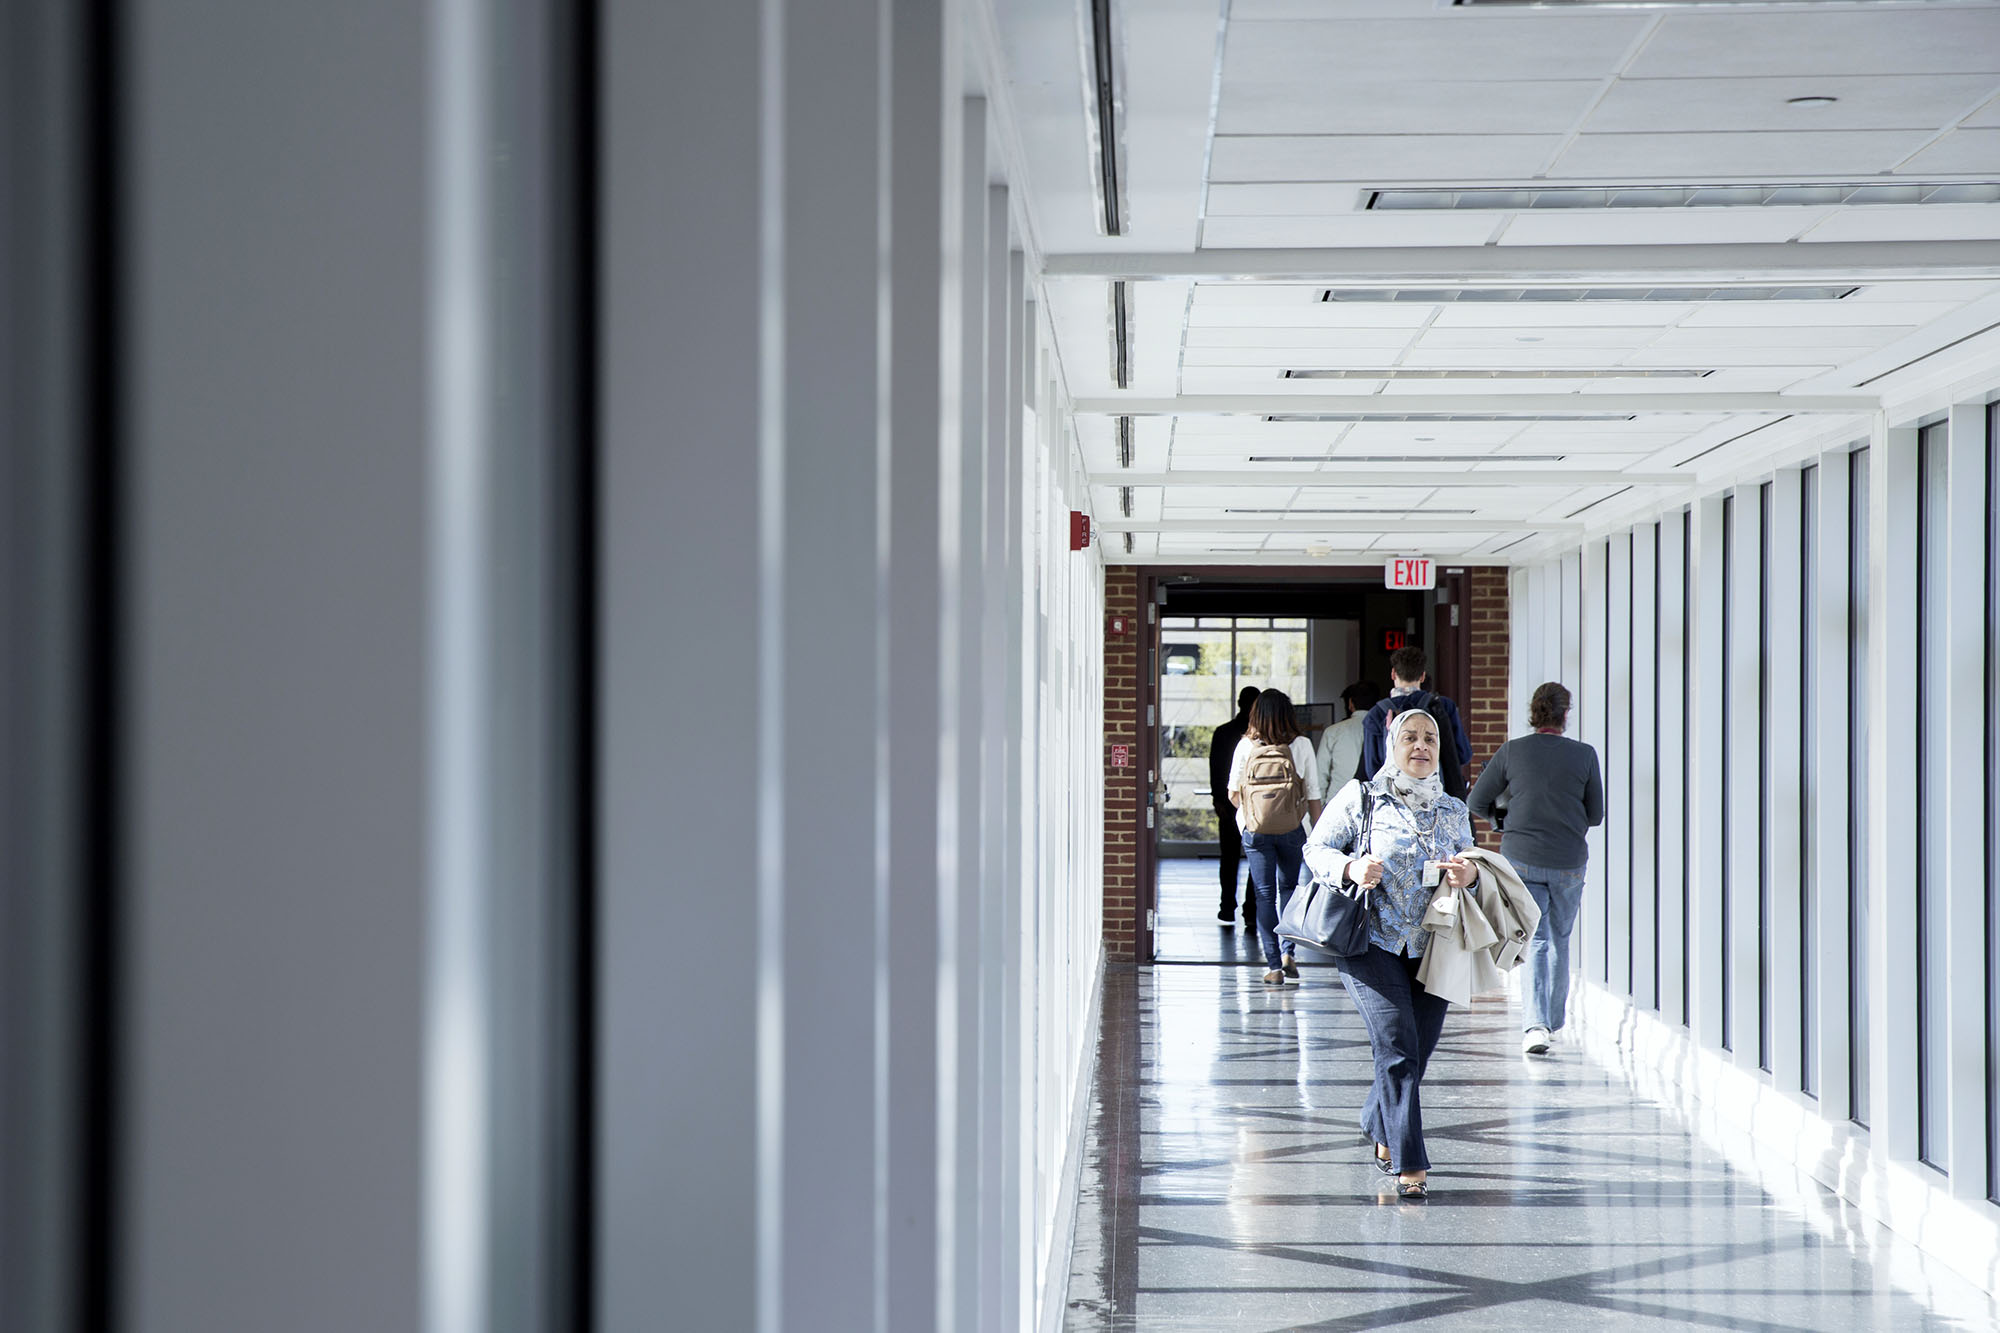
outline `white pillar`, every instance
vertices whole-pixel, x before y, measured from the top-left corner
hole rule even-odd
[[[1953,405],[1948,416],[1949,487],[1944,510],[1928,520],[1945,525],[1948,558],[1934,576],[1944,580],[1944,624],[1923,627],[1935,648],[1927,688],[1942,691],[1942,706],[1932,713],[1943,724],[1931,733],[1928,744],[1942,748],[1943,791],[1932,793],[1929,819],[1942,835],[1944,856],[1931,881],[1945,895],[1946,937],[1934,945],[1931,963],[1945,966],[1946,1014],[1930,1016],[1946,1025],[1949,1189],[1955,1197],[1984,1201],[1988,1192],[1986,902],[1990,875],[1986,837],[1987,766],[1986,737],[1975,721],[1985,715],[1987,676],[1988,407],[1983,401]]]
[[[1817,688],[1811,725],[1816,728],[1816,769],[1808,776],[1817,922],[1814,993],[1807,999],[1817,1013],[1818,1094],[1822,1116],[1836,1122],[1850,1118],[1850,1049],[1849,878],[1865,879],[1866,868],[1850,865],[1849,677],[1850,537],[1850,454],[1824,455],[1812,478],[1817,495],[1814,543],[1806,558],[1813,560],[1816,634],[1808,650],[1814,654]]]
[[[1691,890],[1696,842],[1691,837],[1688,774],[1692,759],[1685,699],[1688,635],[1686,590],[1689,516],[1684,509],[1664,516],[1659,529],[1657,693],[1659,708],[1657,762],[1659,849],[1659,1005],[1663,1018],[1674,1025],[1686,1021],[1688,1001],[1687,966],[1695,898]]]
[[[1909,649],[1917,636],[1917,429],[1890,427],[1878,416],[1869,454],[1870,623],[1868,628],[1869,712],[1880,723],[1870,728],[1868,823],[1872,830],[1868,865],[1871,1062],[1871,1145],[1874,1152],[1899,1162],[1917,1157],[1916,928],[1911,831],[1917,829],[1914,733],[1910,726],[1892,725],[1888,719],[1910,717]]]
[[[1593,539],[1583,547],[1580,559],[1578,619],[1579,686],[1575,689],[1577,717],[1572,720],[1577,737],[1595,749],[1608,780],[1610,773],[1605,763],[1610,710],[1606,655],[1608,620],[1608,543]],[[1605,827],[1601,825],[1588,831],[1589,858],[1581,917],[1579,972],[1609,985],[1609,910]],[[1609,786],[1606,794],[1612,799],[1620,799],[1615,786]]]
[[[1697,499],[1692,509],[1690,584],[1688,594],[1691,681],[1687,692],[1689,873],[1692,917],[1688,940],[1690,1024],[1699,1042],[1719,1050],[1726,1039],[1721,1010],[1724,929],[1721,887],[1725,849],[1722,839],[1722,768],[1725,758],[1721,705],[1726,676],[1722,646],[1723,606],[1723,503],[1720,495]]]
[[[1610,989],[1637,998],[1632,978],[1635,893],[1632,853],[1634,806],[1633,777],[1633,644],[1634,638],[1633,533],[1620,532],[1609,539],[1604,605],[1605,667],[1605,705],[1598,733],[1605,740],[1600,754],[1608,802],[1601,840],[1604,862],[1601,875],[1606,897],[1606,979]]]
[[[1731,505],[1727,654],[1720,688],[1726,692],[1726,728],[1720,750],[1727,772],[1727,841],[1722,850],[1728,892],[1723,921],[1730,1021],[1724,1036],[1738,1067],[1758,1069],[1761,1011],[1760,976],[1760,838],[1764,832],[1760,797],[1760,666],[1763,656],[1761,613],[1763,571],[1761,489],[1752,485],[1736,488]],[[1718,724],[1725,711],[1717,697]]]
[[[1771,1040],[1770,1069],[1775,1087],[1788,1095],[1800,1094],[1803,1080],[1802,939],[1801,889],[1805,848],[1802,823],[1804,766],[1802,561],[1802,475],[1798,468],[1779,469],[1771,482],[1770,518],[1766,541],[1770,567],[1767,573],[1769,640],[1762,645],[1770,684],[1770,786],[1761,816],[1767,833],[1764,872],[1769,884]]]
[[[1630,657],[1631,721],[1629,759],[1630,776],[1623,802],[1629,812],[1631,881],[1632,994],[1636,1005],[1645,1009],[1659,1009],[1660,938],[1662,923],[1660,896],[1660,750],[1666,747],[1656,729],[1660,713],[1659,686],[1662,673],[1659,659],[1658,570],[1660,524],[1648,523],[1632,533],[1630,614],[1633,630]]]

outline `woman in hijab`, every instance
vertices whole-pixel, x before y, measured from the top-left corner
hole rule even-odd
[[[1414,976],[1429,938],[1421,923],[1434,892],[1441,882],[1464,888],[1474,881],[1476,870],[1459,855],[1474,846],[1466,804],[1444,793],[1439,774],[1439,727],[1428,713],[1411,708],[1395,715],[1389,723],[1387,759],[1366,787],[1351,782],[1326,809],[1305,847],[1304,861],[1318,878],[1330,884],[1359,884],[1376,888],[1366,951],[1340,960],[1341,978],[1368,1028],[1374,1060],[1374,1082],[1361,1114],[1361,1126],[1374,1142],[1377,1169],[1396,1176],[1399,1196],[1416,1201],[1427,1197],[1428,1158],[1423,1139],[1419,1085],[1442,1028],[1448,1002],[1427,992]]]

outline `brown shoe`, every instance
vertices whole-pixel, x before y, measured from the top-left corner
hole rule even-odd
[[[1285,984],[1285,973],[1281,970],[1271,970],[1264,973],[1262,979],[1265,985],[1280,986]]]
[[[1284,955],[1282,959],[1282,971],[1287,978],[1297,980],[1300,974],[1295,959],[1292,955]]]

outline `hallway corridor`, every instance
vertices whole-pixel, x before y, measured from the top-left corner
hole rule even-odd
[[[1996,1308],[1987,1297],[1826,1192],[1780,1198],[1734,1169],[1667,1112],[1641,1100],[1567,1041],[1537,1061],[1518,1055],[1518,1021],[1493,1000],[1453,1011],[1424,1089],[1435,1193],[1426,1204],[1401,1204],[1373,1169],[1354,1117],[1370,1076],[1366,1036],[1344,991],[1326,970],[1308,968],[1303,985],[1267,990],[1253,967],[1169,966],[1111,971],[1107,985],[1065,1327],[1075,1333],[1150,1330],[1366,1329],[1393,1324],[1429,1329],[1698,1327],[1767,1330],[1993,1328]]]

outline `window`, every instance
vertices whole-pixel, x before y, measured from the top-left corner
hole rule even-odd
[[[1800,673],[1797,704],[1801,805],[1797,854],[1800,871],[1800,941],[1801,1091],[1817,1098],[1819,1086],[1818,1051],[1820,1020],[1818,1012],[1819,870],[1815,853],[1818,816],[1818,741],[1816,721],[1818,694],[1818,665],[1816,653],[1819,626],[1818,605],[1819,585],[1815,559],[1819,536],[1818,467],[1808,467],[1802,475],[1800,535]]]
[[[1850,454],[1849,531],[1848,719],[1849,837],[1847,884],[1849,939],[1850,1106],[1853,1121],[1867,1127],[1872,1090],[1868,939],[1867,862],[1870,851],[1868,810],[1870,719],[1869,715],[1867,646],[1870,614],[1869,452],[1865,447]]]
[[[1720,843],[1722,854],[1719,859],[1720,919],[1720,976],[1721,1042],[1723,1050],[1733,1051],[1734,1022],[1731,855],[1732,765],[1730,761],[1730,740],[1734,735],[1735,720],[1729,674],[1732,659],[1734,616],[1733,595],[1735,553],[1733,546],[1735,496],[1724,496],[1721,507],[1721,586],[1722,592],[1720,657],[1723,686],[1719,701],[1719,720],[1722,743],[1719,749]]]
[[[1692,558],[1693,542],[1692,509],[1682,511],[1680,600],[1681,650],[1680,676],[1681,692],[1681,787],[1677,823],[1680,829],[1680,961],[1681,1026],[1690,1026],[1692,1016],[1692,861],[1689,830],[1692,822],[1692,766],[1685,758],[1690,752],[1692,737],[1692,619],[1693,601]]]
[[[1948,972],[1945,943],[1948,936],[1947,896],[1943,881],[1943,820],[1931,817],[1932,806],[1944,799],[1944,748],[1939,742],[1941,728],[1949,724],[1942,682],[1930,679],[1940,663],[1929,642],[1945,625],[1945,573],[1949,557],[1946,495],[1949,482],[1947,441],[1943,425],[1925,428],[1919,437],[1917,502],[1916,767],[1917,1086],[1919,1158],[1940,1170],[1948,1170]]]
[[[1758,856],[1758,1067],[1768,1073],[1772,1068],[1773,1031],[1772,956],[1773,939],[1772,882],[1772,687],[1769,652],[1760,652],[1758,672]],[[1758,644],[1771,643],[1770,602],[1771,567],[1770,536],[1774,487],[1768,481],[1760,487]]]
[[[1988,1197],[2000,1201],[2000,1049],[2000,994],[1996,994],[1996,983],[2000,983],[2000,864],[2000,781],[1996,781],[1996,764],[2000,764],[2000,676],[2000,576],[2000,474],[2000,406],[1998,402],[1989,407],[1987,425],[1986,492],[1985,664],[1984,771],[1986,778],[1984,845],[1987,876],[1985,897],[1986,919],[1986,1088],[1988,1151]]]

